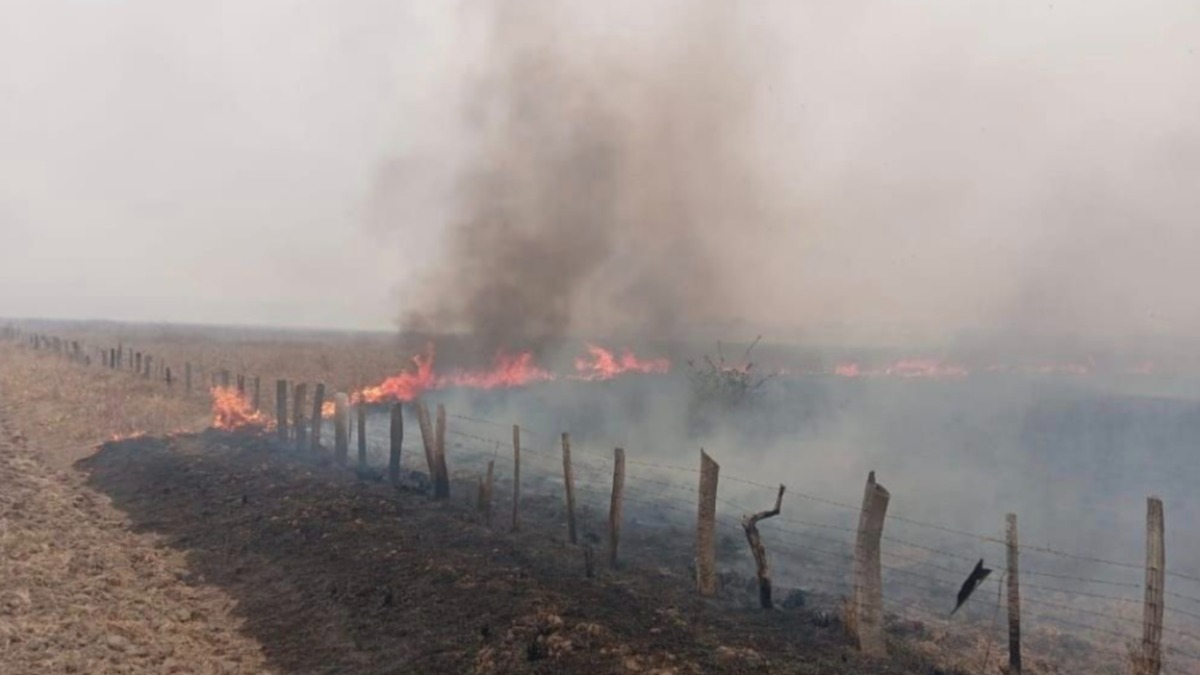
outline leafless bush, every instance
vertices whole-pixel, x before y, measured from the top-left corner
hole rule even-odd
[[[687,376],[689,385],[689,420],[693,430],[702,430],[712,422],[726,416],[748,410],[760,398],[764,384],[774,376],[770,374],[761,375],[755,369],[755,364],[750,360],[752,351],[763,338],[759,335],[746,349],[739,363],[734,364],[726,363],[721,342],[717,342],[717,361],[706,354],[701,363],[689,359]]]

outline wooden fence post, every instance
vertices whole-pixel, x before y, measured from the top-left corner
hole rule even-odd
[[[701,463],[697,525],[696,578],[698,593],[704,597],[716,596],[717,588],[715,553],[716,498],[720,466],[701,448]]]
[[[297,450],[304,450],[308,448],[308,423],[306,419],[307,395],[307,383],[298,383],[294,385],[293,418],[293,434]]]
[[[610,567],[616,569],[618,560],[619,537],[623,513],[623,492],[625,473],[625,451],[621,448],[614,448],[614,470],[609,522],[609,539]]]
[[[564,473],[564,479],[569,541],[572,544],[577,544],[577,530],[575,508],[575,500],[571,456],[570,435],[564,431],[561,436],[562,444],[562,453]]]
[[[141,374],[142,366],[142,356],[141,352],[137,352],[135,356],[134,369],[135,373]]]
[[[494,466],[494,460],[489,460],[485,477],[480,479],[478,498],[477,509],[484,524],[490,527],[491,523],[491,513]]]
[[[1151,496],[1147,501],[1147,530],[1143,632],[1140,675],[1160,675],[1162,663],[1162,640],[1164,605],[1165,557],[1164,526],[1163,505],[1161,499]]]
[[[772,586],[766,552],[757,527],[758,522],[779,515],[785,490],[784,486],[780,485],[775,505],[773,509],[744,517],[742,524],[756,564],[756,570],[759,587],[760,607],[768,610],[773,608],[772,597]]]
[[[276,406],[277,436],[279,441],[286,441],[288,437],[288,427],[287,408],[288,386],[286,380],[277,379]],[[187,386],[190,392],[191,378],[191,363],[186,364]]]
[[[520,492],[520,429],[519,425],[513,424],[513,459],[514,463],[513,486],[513,494],[511,527],[514,532],[519,529],[519,516]]]
[[[339,392],[334,395],[335,458],[338,464],[343,466],[347,463],[348,451],[348,417],[349,413],[348,406],[348,395]]]
[[[433,431],[428,409],[423,400],[417,400],[416,403],[418,422],[422,438],[423,447],[427,463],[429,479],[432,485],[436,479],[437,469],[435,454]]]
[[[172,376],[172,372],[170,367],[165,367],[165,380],[168,388],[172,388],[173,384]]]
[[[260,377],[255,376],[253,380],[253,392],[252,407],[255,412],[260,410],[261,397],[260,384]]]
[[[434,499],[447,499],[450,495],[450,488],[445,451],[446,419],[445,409],[442,404],[438,404],[436,416],[435,443],[435,449],[437,464],[437,477],[434,484]]]
[[[357,420],[357,464],[359,471],[365,472],[368,468],[366,426],[366,408],[365,403],[361,402],[356,406]]]
[[[315,452],[321,448],[321,432],[322,428],[325,387],[324,383],[317,383],[315,387],[312,413],[310,443],[310,449]]]
[[[150,355],[146,355],[145,360],[145,366],[144,375],[143,375],[145,379],[150,379],[152,370],[152,363],[153,359]]]
[[[871,471],[867,480],[858,530],[854,561],[854,575],[855,615],[853,624],[856,628],[860,651],[869,656],[876,657],[886,656],[886,647],[883,628],[881,546],[882,531],[890,496],[889,492],[875,481],[875,472]]]
[[[404,430],[402,404],[396,401],[391,408],[390,442],[389,455],[389,478],[393,486],[398,488],[400,486],[401,454]]]
[[[1009,631],[1009,664],[1007,675],[1020,675],[1022,671],[1020,637],[1019,553],[1017,519],[1016,514],[1009,513],[1006,517],[1007,563],[1007,607]]]

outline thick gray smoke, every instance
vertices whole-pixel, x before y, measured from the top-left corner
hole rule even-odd
[[[727,300],[723,266],[711,264],[724,234],[754,224],[755,179],[739,149],[746,146],[755,70],[738,51],[736,17],[724,2],[693,3],[648,42],[653,58],[622,43],[588,42],[546,3],[504,3],[492,25],[484,69],[469,97],[469,129],[480,144],[462,172],[442,257],[424,283],[418,284],[403,322],[407,329],[427,333],[466,332],[484,349],[547,348],[574,331],[630,332],[661,337],[705,318],[705,311]]]

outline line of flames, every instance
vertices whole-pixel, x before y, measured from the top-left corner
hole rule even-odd
[[[453,370],[446,373],[436,373],[434,367],[435,348],[430,343],[424,352],[411,357],[411,367],[374,385],[349,394],[351,404],[413,401],[425,392],[453,388],[488,390],[502,388],[513,388],[562,379],[580,381],[604,381],[631,374],[667,374],[673,365],[666,358],[642,359],[627,348],[618,354],[594,344],[586,344],[587,353],[574,359],[574,372],[561,377],[536,365],[532,353],[511,354],[498,352],[490,369],[477,370]],[[931,358],[911,358],[876,367],[865,366],[855,361],[840,362],[829,368],[773,371],[776,376],[833,376],[845,378],[885,377],[889,378],[954,380],[968,377],[973,371],[962,365]],[[255,410],[235,388],[212,388],[213,404],[213,428],[233,430],[251,427],[270,429],[275,423],[264,414]],[[1077,363],[1027,365],[990,365],[976,372],[1082,376],[1091,374],[1092,367]],[[1134,374],[1151,374],[1158,371],[1152,363],[1142,362],[1127,372]],[[322,407],[322,416],[328,418],[335,414],[335,402],[325,401]]]

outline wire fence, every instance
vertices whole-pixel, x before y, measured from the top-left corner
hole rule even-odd
[[[1021,560],[1022,618],[1028,652],[1053,662],[1060,672],[1095,672],[1098,663],[1123,673],[1141,641],[1145,586],[1133,578],[1145,572],[1146,565],[1035,544],[1018,545]],[[957,645],[972,641],[983,645],[982,662],[970,666],[979,672],[997,666],[1008,636],[996,621],[1004,598],[1004,571],[996,573],[980,586],[960,614],[950,616],[958,591],[980,556],[963,554],[961,542],[988,549],[987,559],[1002,560],[1009,544],[1003,537],[944,525],[890,511],[885,522],[905,526],[901,537],[887,530],[881,537],[881,564],[884,585],[883,606],[894,632],[913,626],[919,638]],[[854,561],[862,506],[788,488],[783,513],[760,524],[778,589],[833,607],[854,592]],[[689,560],[694,552],[690,541],[659,536],[664,529],[684,533],[697,524],[701,468],[626,456],[624,498],[628,505],[622,534],[657,544],[643,550],[658,551],[664,561]],[[510,488],[493,494],[498,506],[511,498],[513,466],[511,423],[452,413],[446,431],[449,458],[459,479],[476,479],[489,461],[494,462],[496,484]],[[1166,591],[1163,626],[1164,673],[1200,673],[1200,576],[1167,569],[1163,574],[1175,587]],[[773,504],[779,486],[722,471],[719,484],[740,486],[735,499],[717,494],[721,561],[737,579],[750,579],[751,560],[742,519]],[[606,527],[613,477],[613,455],[591,443],[572,442],[573,487],[585,532]],[[565,490],[561,436],[521,426],[521,490],[535,499],[554,499]],[[367,433],[371,462],[386,464],[386,435]],[[402,453],[401,468],[414,473],[426,469],[422,453]],[[186,368],[202,387],[206,377],[216,383],[219,371]],[[1071,574],[1079,563],[1111,573]],[[74,359],[88,349],[62,340]],[[110,361],[116,350],[99,350],[104,361]],[[757,510],[747,503],[761,499]]]

